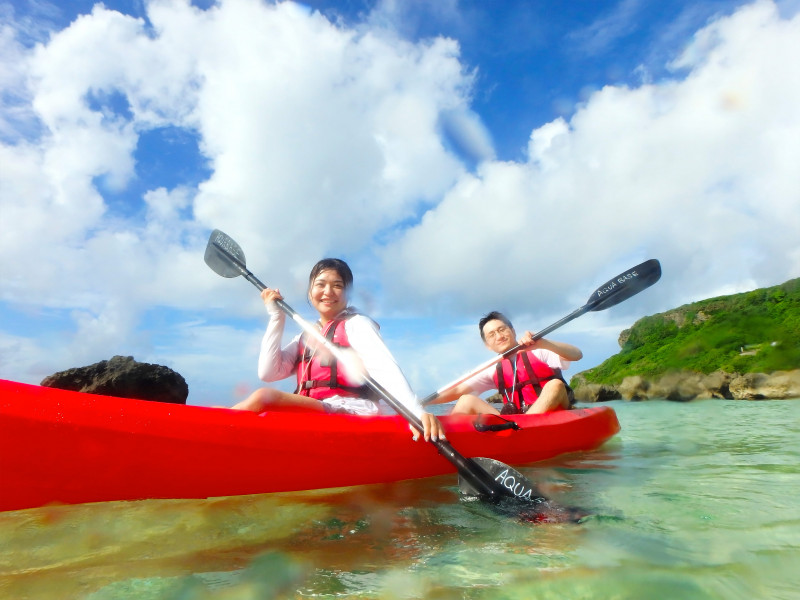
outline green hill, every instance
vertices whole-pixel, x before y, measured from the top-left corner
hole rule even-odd
[[[575,387],[583,383],[619,384],[625,376],[638,375],[652,379],[670,371],[681,370],[709,373],[719,370],[731,373],[767,372],[800,369],[800,277],[777,286],[691,303],[670,311],[642,318],[620,336],[621,351],[596,367],[578,374],[574,378]]]

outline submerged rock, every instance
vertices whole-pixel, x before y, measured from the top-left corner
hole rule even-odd
[[[188,396],[188,386],[185,380],[180,374],[165,366],[137,362],[133,357],[114,356],[110,359],[86,366],[70,369],[53,374],[43,379],[40,385],[79,392],[179,404],[185,404]]]

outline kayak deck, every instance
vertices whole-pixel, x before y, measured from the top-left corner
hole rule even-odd
[[[413,442],[406,422],[399,416],[366,417],[309,413],[274,412],[262,415],[230,409],[168,404],[79,393],[0,380],[0,510],[24,509],[54,503],[75,503],[156,498],[195,498],[292,491],[380,483],[439,475],[455,471],[454,466],[423,441]],[[596,449],[620,430],[613,409],[603,406],[537,415],[514,415],[520,429],[495,432],[476,432],[473,417],[462,415],[440,417],[452,446],[467,457],[485,456],[516,466],[568,453]]]

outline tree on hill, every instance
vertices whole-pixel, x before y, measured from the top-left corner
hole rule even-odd
[[[596,367],[575,376],[577,380],[589,383],[619,384],[625,376],[637,375],[652,379],[672,371],[693,371],[705,374],[720,370],[730,373],[769,373],[800,368],[800,277],[780,285],[744,293],[714,298],[685,305],[673,310],[642,318],[620,336],[621,351]]]

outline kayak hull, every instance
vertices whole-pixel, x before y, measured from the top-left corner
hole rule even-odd
[[[156,498],[198,498],[293,491],[390,482],[453,473],[456,469],[429,444],[412,441],[406,422],[399,416],[372,417],[280,412],[262,415],[229,409],[170,404],[86,394],[0,380],[0,510],[16,510],[56,503],[75,503]],[[462,455],[490,457],[513,466],[543,460],[565,453],[596,449],[620,430],[616,415],[610,407],[596,407],[536,415],[515,415],[520,430],[476,432],[473,416],[441,416],[449,441]]]

